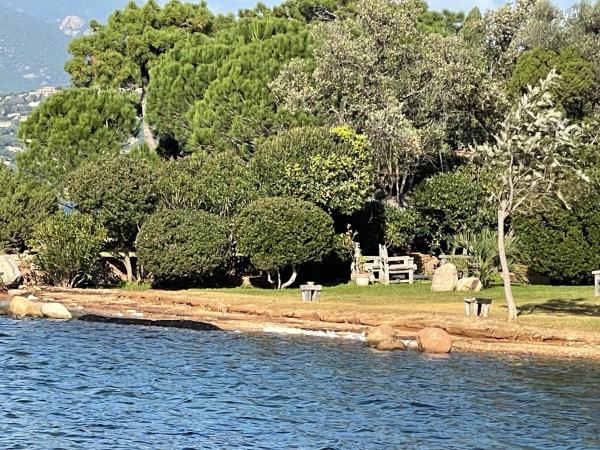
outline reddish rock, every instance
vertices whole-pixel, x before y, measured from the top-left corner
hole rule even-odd
[[[404,343],[396,337],[396,331],[390,324],[384,324],[370,329],[367,333],[366,340],[367,345],[383,351],[400,350],[406,349]]]
[[[403,341],[396,339],[387,339],[389,340],[384,340],[379,342],[376,346],[375,348],[382,351],[405,350],[406,346]]]
[[[439,328],[427,327],[418,332],[417,337],[417,343],[420,351],[426,353],[449,353],[452,348],[452,340],[450,335],[445,331]]]
[[[294,313],[294,317],[303,320],[317,321],[321,321],[321,319],[318,313],[314,311],[304,311],[300,310],[302,311],[297,311]]]

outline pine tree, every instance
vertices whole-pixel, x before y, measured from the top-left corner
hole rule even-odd
[[[47,99],[37,108],[32,113],[19,129],[19,137],[26,145],[26,150],[18,155],[17,162],[19,170],[57,188],[62,188],[66,176],[72,171],[86,162],[93,161],[104,155],[117,155],[138,132],[138,123],[134,106],[127,97],[113,91],[100,91],[90,88],[64,90]]]
[[[183,4],[175,0],[170,1],[164,8],[160,8],[154,0],[150,0],[142,8],[131,2],[122,10],[118,10],[110,16],[105,26],[93,20],[91,24],[92,33],[72,41],[69,50],[73,57],[66,65],[66,70],[71,76],[74,85],[80,87],[93,87],[123,89],[137,92],[139,96],[138,108],[144,125],[144,140],[152,149],[156,146],[153,134],[145,119],[146,99],[146,91],[150,76],[150,69],[160,56],[191,34],[197,33],[206,34],[212,31],[214,17],[204,4],[197,5]]]

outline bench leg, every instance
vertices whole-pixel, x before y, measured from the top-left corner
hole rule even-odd
[[[483,317],[488,319],[490,310],[490,305],[488,304],[484,304],[483,307]]]
[[[595,295],[596,296],[600,296],[600,275],[595,275],[594,277]]]
[[[465,302],[464,304],[465,306],[465,312],[466,316],[470,316],[470,307],[471,309],[470,303]]]

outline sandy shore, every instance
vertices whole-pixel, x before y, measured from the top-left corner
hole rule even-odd
[[[110,318],[154,320],[187,321],[209,324],[223,330],[233,330],[245,332],[263,332],[274,327],[318,331],[364,333],[371,327],[388,322],[409,340],[422,328],[432,326],[443,328],[453,336],[454,351],[465,352],[478,352],[566,358],[582,358],[600,360],[600,333],[578,332],[519,326],[488,319],[470,319],[459,317],[438,316],[431,314],[393,314],[333,310],[325,304],[314,303],[266,301],[255,296],[238,294],[233,295],[210,291],[171,291],[77,290],[43,289],[33,293],[42,300],[53,300],[61,302],[77,316],[92,315]]]

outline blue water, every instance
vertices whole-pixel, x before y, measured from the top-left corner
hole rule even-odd
[[[217,332],[204,332],[76,322],[14,321],[0,316],[0,449],[279,449],[290,448],[313,449],[559,449],[600,448],[600,363],[457,354],[442,358],[427,357],[415,352],[382,353],[365,348],[356,341]]]

